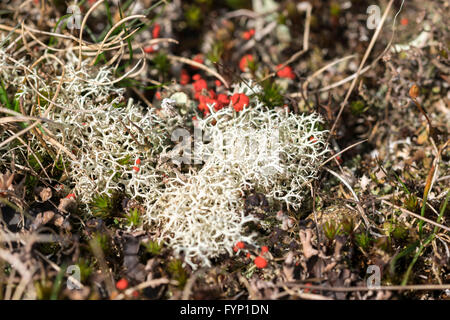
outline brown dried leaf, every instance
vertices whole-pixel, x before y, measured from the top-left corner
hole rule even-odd
[[[428,132],[427,130],[423,130],[421,134],[419,135],[417,139],[417,143],[420,145],[424,144],[428,139]]]
[[[60,212],[67,213],[73,209],[76,208],[76,201],[72,198],[63,198],[60,200],[60,204],[58,205],[58,209]]]
[[[45,202],[49,200],[52,196],[52,192],[50,188],[48,187],[46,188],[40,188],[39,192],[39,196],[40,196],[42,202]]]
[[[56,214],[53,220],[53,224],[58,227],[63,228],[69,231],[71,230],[71,226],[68,220],[61,215],[60,214]]]
[[[53,211],[49,210],[42,213],[39,213],[36,217],[31,227],[34,230],[36,230],[39,226],[47,224],[54,216],[55,214]]]
[[[287,255],[285,260],[283,264],[283,272],[285,279],[287,282],[294,281],[294,254],[291,250]]]
[[[10,173],[7,169],[6,173],[2,174],[0,174],[0,195],[2,195],[1,190],[7,190],[14,191],[13,185],[12,184],[14,177],[14,173]]]
[[[313,248],[311,241],[313,235],[312,230],[308,229],[306,230],[300,230],[300,240],[302,244],[303,248],[303,252],[306,259],[308,259],[313,256],[318,254],[317,250]]]
[[[64,217],[58,214],[55,217],[54,221],[54,225],[58,227],[61,227],[63,225],[64,221]]]
[[[419,91],[420,91],[418,86],[416,84],[412,84],[414,85],[410,88],[409,93],[410,97],[414,99],[416,99],[419,95]]]

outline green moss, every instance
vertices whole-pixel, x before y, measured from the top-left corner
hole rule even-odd
[[[332,2],[330,5],[330,15],[335,17],[339,17],[341,12],[341,9],[339,3],[335,2]]]
[[[323,226],[323,230],[326,237],[330,242],[334,240],[334,239],[341,231],[342,227],[341,225],[337,225],[334,221],[327,221]]]
[[[153,60],[153,62],[157,70],[164,75],[167,75],[169,71],[170,67],[170,63],[168,58],[166,54],[160,52],[160,53],[157,54]]]
[[[130,212],[126,217],[128,226],[139,226],[141,221],[141,217],[139,212],[135,207],[134,209],[130,211]]]
[[[277,20],[278,24],[286,24],[287,18],[285,14],[280,14],[277,16]]]
[[[214,63],[215,63],[219,62],[224,51],[224,45],[222,41],[218,41],[214,43],[212,48],[208,54],[207,55],[208,60],[209,60]]]
[[[145,243],[144,244],[145,247],[147,252],[155,256],[160,254],[162,247],[157,241],[154,241],[150,240],[149,242]]]
[[[100,218],[105,219],[111,216],[113,212],[114,206],[114,202],[112,198],[112,197],[103,194],[95,197],[94,198],[90,204],[90,207],[92,212],[94,216]]]
[[[171,274],[172,278],[177,281],[178,281],[179,285],[177,285],[181,288],[183,288],[186,283],[188,276],[186,270],[182,267],[182,263],[180,259],[176,259],[169,262],[168,266],[168,270]]]
[[[40,106],[44,108],[49,105],[49,101],[47,101],[52,99],[52,95],[51,92],[46,91],[42,89],[38,91],[40,92],[40,94],[44,97],[42,97],[38,95],[36,97],[36,104],[40,104]],[[46,99],[42,98],[45,97]]]
[[[127,165],[131,164],[131,155],[128,155],[126,156],[122,159],[118,160],[118,163],[121,165]]]
[[[364,232],[362,233],[356,234],[355,239],[356,244],[361,248],[361,249],[366,250],[368,249],[370,244],[371,244],[372,240],[368,234]]]
[[[199,28],[202,20],[202,12],[200,7],[195,5],[190,5],[185,12],[185,17],[187,25],[192,28]]]
[[[267,80],[262,83],[263,90],[259,95],[258,93],[258,98],[267,106],[273,108],[273,107],[282,106],[284,102],[282,91],[281,87],[271,80]],[[249,63],[249,67],[250,69],[250,65]]]
[[[409,233],[407,229],[402,226],[397,225],[393,230],[392,233],[392,235],[395,239],[400,240],[404,240],[407,238]]]
[[[351,218],[346,218],[342,223],[342,227],[344,234],[349,235],[351,235],[353,233],[354,225],[354,220]]]
[[[41,153],[37,152],[33,153],[35,154],[30,153],[28,158],[28,162],[31,167],[32,167],[34,171],[40,171],[41,167],[40,167],[39,162],[40,162],[42,165],[44,162],[44,157]],[[38,163],[38,159],[39,161]]]
[[[368,110],[368,108],[362,100],[356,100],[358,101],[353,101],[350,106],[351,107],[351,111],[353,115],[359,115],[363,113]]]
[[[39,181],[37,177],[31,175],[27,175],[26,178],[25,183],[27,187],[27,190],[33,190],[37,185],[37,184]]]
[[[111,105],[115,108],[125,108],[126,106],[126,102],[123,101],[118,103],[114,103]]]
[[[93,263],[90,258],[80,258],[77,264],[80,270],[80,281],[82,282],[86,282],[86,281],[92,273],[93,271]]]
[[[406,208],[410,211],[415,212],[418,208],[418,200],[416,196],[412,194],[411,194],[407,196],[405,201],[404,204]]]

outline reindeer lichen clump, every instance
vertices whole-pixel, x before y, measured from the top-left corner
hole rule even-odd
[[[27,70],[27,75],[10,67],[1,71],[4,78],[17,88],[16,98],[23,101],[25,110],[34,104],[35,114],[43,114],[51,107],[47,115],[50,120],[41,124],[65,150],[57,150],[64,158],[63,164],[73,184],[73,192],[79,202],[86,205],[96,196],[106,196],[118,191],[141,203],[147,212],[145,221],[150,228],[159,228],[160,240],[165,242],[194,269],[199,265],[210,265],[210,259],[229,253],[238,241],[255,242],[256,236],[247,232],[246,224],[258,221],[254,216],[245,214],[243,205],[246,192],[253,190],[263,193],[271,200],[293,208],[298,208],[302,202],[304,185],[316,176],[319,164],[327,152],[326,132],[320,129],[321,118],[318,114],[302,115],[290,113],[282,108],[267,108],[258,97],[261,87],[252,83],[235,85],[231,95],[245,95],[245,104],[238,108],[224,107],[215,112],[214,104],[208,104],[209,114],[196,122],[197,128],[209,138],[199,144],[201,165],[179,168],[166,158],[174,146],[171,135],[176,126],[184,125],[182,116],[172,109],[163,118],[156,109],[145,110],[130,99],[126,102],[123,89],[115,87],[111,68],[90,68],[84,63],[79,64],[75,53],[67,52],[64,73],[44,81],[35,70]],[[42,153],[55,146],[48,141],[46,147],[32,134],[31,146]],[[4,53],[0,50],[0,64],[11,66]],[[58,62],[48,59],[45,63],[54,64],[53,69],[59,70]],[[42,103],[36,105],[38,97]]]
[[[315,178],[321,161],[328,151],[325,131],[318,129],[322,119],[318,114],[304,115],[297,115],[287,112],[283,109],[275,110],[266,108],[255,95],[250,101],[250,105],[237,113],[231,108],[223,108],[215,113],[213,104],[208,106],[211,115],[197,121],[197,130],[201,130],[206,139],[196,147],[195,160],[205,161],[200,169],[185,175],[168,178],[166,182],[166,188],[149,212],[149,219],[162,227],[161,239],[165,239],[178,253],[183,253],[186,262],[195,267],[194,260],[208,266],[212,258],[231,251],[236,242],[241,241],[253,243],[255,235],[244,236],[245,224],[256,219],[244,214],[244,194],[250,190],[257,190],[272,199],[298,209],[303,198],[303,186],[311,179]],[[238,87],[235,91],[241,93],[245,91]]]
[[[161,178],[156,169],[157,156],[166,146],[166,140],[170,137],[165,122],[152,110],[144,111],[142,107],[133,103],[131,99],[126,102],[123,96],[124,90],[111,84],[112,78],[110,69],[103,68],[93,71],[83,64],[77,71],[75,55],[68,56],[69,63],[65,67],[65,73],[59,94],[55,102],[54,111],[47,116],[52,120],[62,125],[51,129],[53,134],[76,157],[67,157],[67,161],[74,187],[74,193],[82,203],[89,203],[95,195],[110,195],[116,191],[123,191],[132,198],[143,198],[157,195],[156,190],[161,182]],[[20,81],[20,96],[27,100],[34,99],[28,95],[35,95],[26,82]],[[60,80],[59,75],[44,90],[52,90],[52,85],[57,86]],[[49,102],[37,107],[39,112],[44,113]],[[50,123],[43,125],[52,127]]]

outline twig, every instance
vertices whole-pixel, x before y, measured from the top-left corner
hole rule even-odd
[[[155,287],[163,284],[167,284],[178,285],[178,281],[174,280],[170,280],[166,278],[162,278],[158,279],[154,279],[144,282],[140,283],[140,284],[126,290],[125,292],[118,295],[113,299],[116,300],[121,300],[128,296],[132,295],[133,292],[137,290],[141,290],[146,288],[149,287]]]
[[[367,141],[369,139],[364,139],[349,146],[337,153],[332,156],[323,162],[319,165],[319,169],[321,167],[330,161],[334,159],[339,156],[339,155],[352,148],[358,145]]]
[[[366,287],[362,286],[348,287],[326,287],[318,285],[314,285],[292,284],[297,288],[302,288],[306,289],[324,291],[343,292],[366,291],[393,291],[414,290],[418,291],[429,290],[443,290],[450,289],[450,284],[434,285],[402,285],[386,286]]]
[[[400,207],[385,200],[382,200],[382,204],[383,203],[390,206],[402,211],[402,212],[412,216],[416,218],[421,220],[438,227],[443,229],[447,231],[450,231],[450,228],[436,222],[427,218],[423,217],[404,208]]]
[[[372,38],[360,64],[356,75],[353,80],[341,105],[340,109],[336,118],[330,131],[330,138],[334,133],[335,128],[340,118],[344,108],[345,107],[350,96],[355,86],[361,71],[372,50],[379,35],[381,31],[383,24],[386,19],[394,0],[390,0],[386,9],[382,17]]]
[[[191,65],[192,66],[197,67],[211,74],[217,78],[223,83],[226,88],[229,88],[229,85],[227,81],[218,73],[214,70],[208,67],[201,63],[199,63],[190,59],[173,55],[167,55],[168,58],[172,60]]]
[[[315,72],[310,76],[308,76],[302,86],[304,94],[307,98],[307,87],[310,81],[318,76],[333,66],[347,60],[355,57],[357,55],[350,55],[336,60],[326,65]],[[290,94],[290,97],[294,97],[293,98],[302,96],[302,93],[296,93]]]
[[[80,46],[79,49],[79,59],[77,69],[80,70],[82,61],[82,47],[81,47],[83,42],[82,40],[83,30],[89,16],[98,6],[104,2],[104,0],[100,0],[96,2],[95,2],[91,8],[88,11],[84,17],[80,28],[80,33],[78,41]]]
[[[146,16],[144,15],[133,15],[122,19],[115,24],[108,32],[101,43],[99,48],[98,49],[94,59],[92,61],[90,65],[92,66],[95,62],[100,54],[107,40],[115,29],[122,24],[129,20],[134,19],[142,18],[146,18]]]
[[[361,215],[367,227],[370,227],[370,224],[368,219],[363,209],[360,204],[360,202],[355,192],[347,181],[342,177],[335,172],[330,169],[326,168],[327,171],[339,179],[350,191],[355,199],[357,208]]]

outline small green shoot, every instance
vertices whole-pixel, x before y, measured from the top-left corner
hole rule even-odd
[[[130,211],[130,213],[126,216],[127,220],[127,224],[130,226],[139,226],[140,224],[141,219],[139,211],[135,208]]]
[[[281,87],[274,82],[270,80],[265,80],[262,84],[263,89],[262,93],[258,94],[259,99],[267,105],[267,106],[272,108],[283,105],[284,100]],[[249,63],[249,67],[250,69],[250,65]]]
[[[168,270],[171,274],[174,280],[175,279],[178,283],[178,287],[183,288],[186,283],[188,276],[186,271],[182,266],[182,261],[178,259],[177,259],[170,261],[168,266]]]
[[[158,53],[154,59],[153,62],[157,70],[164,75],[167,75],[168,73],[170,68],[170,64],[169,59],[168,59],[166,54],[162,53]]]
[[[356,244],[362,249],[365,251],[368,249],[370,244],[372,240],[367,233],[363,232],[363,233],[356,234],[355,239]]]
[[[114,207],[113,199],[109,196],[104,194],[102,195],[95,196],[90,205],[91,209],[91,210],[94,216],[100,218],[105,219],[111,216],[113,211]]]
[[[156,241],[153,241],[151,240],[146,243],[144,243],[144,245],[146,249],[147,252],[155,256],[160,254],[162,248],[160,244]]]
[[[340,224],[338,227],[334,221],[328,221],[324,224],[323,229],[324,233],[327,239],[331,242],[335,239],[335,238],[341,231],[342,226]]]

